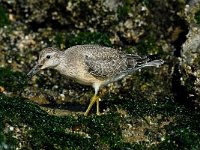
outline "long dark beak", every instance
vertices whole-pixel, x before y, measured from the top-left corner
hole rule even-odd
[[[41,65],[37,64],[29,71],[30,72],[26,75],[29,77],[31,77],[34,76],[39,70],[40,72]]]

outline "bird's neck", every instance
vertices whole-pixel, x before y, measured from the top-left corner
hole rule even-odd
[[[59,59],[60,63],[55,67],[53,68],[56,70],[62,73],[62,72],[65,68],[65,63],[64,62],[65,58],[64,55],[60,55],[59,53]]]

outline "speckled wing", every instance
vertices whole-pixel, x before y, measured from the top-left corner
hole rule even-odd
[[[97,78],[102,79],[106,79],[114,76],[123,71],[127,69],[127,62],[126,55],[115,49],[104,47],[100,47],[95,46],[94,49],[90,50],[90,52],[85,54],[85,63],[87,67],[89,73],[93,75]]]

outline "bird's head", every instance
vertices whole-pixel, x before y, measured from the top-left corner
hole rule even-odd
[[[54,68],[60,64],[60,54],[58,50],[54,48],[50,47],[46,48],[40,52],[39,58],[37,63],[31,70],[27,75],[31,77],[32,76],[34,75],[39,71],[46,68]]]

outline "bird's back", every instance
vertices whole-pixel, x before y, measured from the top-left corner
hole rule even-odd
[[[83,64],[84,64],[86,70],[91,74],[97,78],[107,79],[108,78],[112,77],[121,72],[126,70],[131,67],[135,67],[136,62],[135,60],[139,58],[138,56],[134,55],[128,55],[116,49],[108,47],[105,47],[97,45],[77,45],[67,49],[66,52],[69,56],[69,54],[74,57],[78,61]],[[132,59],[129,58],[133,57],[132,58]]]
[[[83,55],[83,56],[85,55],[91,58],[96,59],[108,59],[120,57],[120,55],[123,53],[121,52],[116,49],[108,47],[106,47],[98,45],[84,44],[86,45],[79,45],[73,46],[67,49],[66,52],[67,53],[76,53],[78,55]]]
[[[141,68],[145,67],[146,64],[149,64],[149,66],[154,66],[155,64],[151,63],[152,64],[148,63],[150,62],[148,58],[147,57],[143,58],[137,55],[131,54],[126,54],[116,49],[108,47],[105,47],[97,45],[92,45],[86,44],[88,45],[78,45],[68,48],[65,52],[68,56],[70,60],[71,65],[76,64],[83,73],[84,70],[84,74],[92,75],[95,78],[99,80],[104,80],[115,79],[113,80],[120,78],[124,75],[126,75],[137,68]],[[159,63],[161,62],[156,62],[156,64]]]

